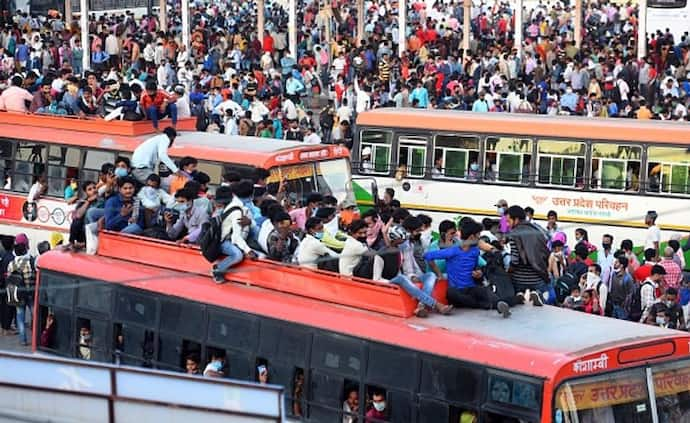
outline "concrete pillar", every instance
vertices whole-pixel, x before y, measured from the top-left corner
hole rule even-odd
[[[574,37],[575,45],[578,50],[581,48],[582,34],[582,18],[583,14],[582,5],[582,0],[575,0],[575,10],[573,18],[574,20]]]
[[[288,5],[289,20],[288,31],[288,38],[289,50],[292,57],[297,61],[297,33],[296,10],[296,0],[289,0]]]
[[[463,60],[462,65],[464,65],[464,58],[469,56],[470,43],[471,25],[471,18],[472,0],[463,0],[463,34],[462,47],[464,51]]]
[[[523,49],[523,0],[516,0],[515,13],[515,20],[514,37],[515,47],[517,50],[517,56],[522,59]]]
[[[182,30],[182,43],[184,47],[187,54],[187,57],[191,60],[190,30],[189,2],[189,0],[181,0],[181,8]]]
[[[356,38],[358,46],[361,46],[364,35],[364,21],[365,17],[364,4],[363,0],[356,0],[357,18],[357,36]]]
[[[70,0],[65,0],[65,7],[64,16],[65,24],[66,28],[70,29],[72,22],[72,1]]]
[[[167,0],[159,0],[159,15],[158,13],[159,18],[160,30],[166,32],[167,32]]]
[[[402,57],[406,49],[406,22],[407,4],[406,0],[399,0],[398,21],[398,56]]]
[[[256,5],[257,3],[257,37],[260,42],[263,43],[265,26],[265,7],[264,0],[257,0]]]
[[[639,10],[639,15],[637,47],[637,56],[638,60],[639,60],[646,56],[647,44],[646,38],[647,28],[647,0],[638,0]]]
[[[82,68],[84,72],[91,69],[91,58],[89,34],[89,28],[88,17],[89,11],[88,4],[88,0],[80,0],[80,20],[81,42],[83,49]]]

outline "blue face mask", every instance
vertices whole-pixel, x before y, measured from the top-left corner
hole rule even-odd
[[[312,234],[318,240],[322,240],[324,236],[324,232],[322,231]]]
[[[182,213],[186,212],[189,208],[189,205],[186,203],[182,204],[178,203],[173,207],[177,210],[181,213]]]
[[[470,167],[471,170],[474,171],[478,171],[479,169],[479,165],[477,164],[471,164]]]
[[[122,178],[128,175],[128,173],[127,169],[118,167],[119,168],[115,168],[114,172],[115,176]]]

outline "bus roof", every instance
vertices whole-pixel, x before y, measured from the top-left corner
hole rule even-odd
[[[180,132],[169,154],[174,157],[190,156],[202,160],[230,163],[236,163],[268,169],[274,166],[300,163],[306,160],[349,157],[349,152],[345,147],[330,145],[307,145],[303,143],[276,139],[241,136],[230,136],[221,133],[189,132]],[[137,146],[154,134],[132,136],[114,135],[91,132],[1,123],[0,128],[0,136],[25,141],[31,141],[87,148],[133,152]]]
[[[584,140],[608,140],[634,142],[649,142],[673,144],[690,144],[690,131],[687,123],[661,121],[602,118],[543,116],[526,114],[480,113],[457,111],[402,108],[381,108],[360,113],[357,118],[357,126],[372,126],[407,129],[433,130],[460,133],[474,133],[503,134],[560,138],[574,138]]]
[[[38,264],[41,268],[124,285],[222,307],[227,307],[244,312],[297,323],[371,340],[483,364],[491,367],[509,369],[537,377],[552,378],[564,364],[585,354],[645,341],[655,341],[679,336],[679,332],[551,307],[518,306],[510,319],[503,319],[496,311],[476,310],[458,310],[451,316],[434,315],[427,319],[406,319],[329,303],[243,284],[230,283],[219,285],[207,277],[98,256],[52,251],[42,256]]]

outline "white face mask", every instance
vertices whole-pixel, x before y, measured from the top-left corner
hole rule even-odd
[[[379,401],[381,402],[374,401],[373,404],[374,408],[378,411],[380,412],[384,411],[386,406],[386,402],[384,401]]]

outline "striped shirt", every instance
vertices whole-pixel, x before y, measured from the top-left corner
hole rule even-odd
[[[513,239],[509,240],[511,255],[510,254],[511,262],[511,275],[514,284],[523,285],[531,285],[535,286],[545,282],[540,274],[528,263],[522,261],[517,245]]]

